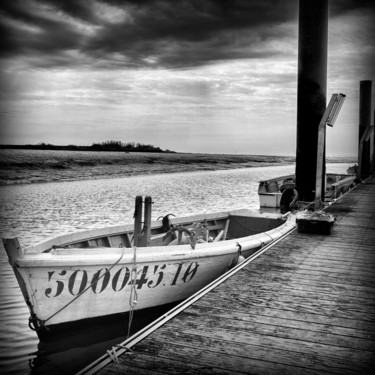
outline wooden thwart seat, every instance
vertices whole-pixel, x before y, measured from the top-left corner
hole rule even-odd
[[[228,218],[225,223],[225,225],[221,224],[208,225],[207,228],[209,231],[218,230],[220,230],[214,239],[214,242],[216,242],[220,240],[225,240],[226,238],[229,226],[230,219]]]

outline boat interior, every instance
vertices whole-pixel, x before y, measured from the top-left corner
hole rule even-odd
[[[270,230],[281,225],[285,221],[279,216],[249,216],[225,213],[215,218],[209,217],[210,215],[203,215],[191,217],[189,221],[184,221],[180,219],[171,220],[169,215],[164,216],[161,220],[151,223],[144,222],[139,233],[136,233],[136,221],[133,229],[126,230],[120,233],[115,233],[95,236],[55,246],[43,252],[49,252],[53,249],[70,248],[101,248],[105,247],[120,248],[122,247],[131,248],[135,246],[140,247],[163,246],[185,244],[189,243],[193,245],[204,242],[214,242],[235,239],[260,233]]]

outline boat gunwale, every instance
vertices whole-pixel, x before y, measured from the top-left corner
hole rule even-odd
[[[269,179],[267,179],[259,180],[259,183],[261,183],[277,181],[283,180],[287,178],[294,178],[295,176],[295,174],[291,174],[287,175],[276,177]],[[356,175],[354,174],[336,173],[329,173],[329,172],[325,174],[328,176],[339,176],[352,177],[356,177]]]
[[[287,178],[291,178],[295,177],[295,174],[291,174],[287,175],[276,177],[269,179],[259,180],[260,185],[262,183],[277,181],[283,180]]]
[[[289,230],[291,226],[295,226],[295,222],[289,217],[280,225],[267,231],[224,241],[197,243],[194,250],[190,244],[169,246],[158,246],[137,248],[136,257],[137,264],[143,264],[155,262],[172,262],[183,261],[194,258],[195,259],[219,256],[229,252],[235,252],[246,251],[255,247],[264,245],[274,240],[284,233]],[[54,252],[31,254],[27,254],[16,260],[17,267],[23,268],[32,267],[68,267],[88,265],[90,266],[111,265],[117,262],[121,265],[129,264],[134,262],[134,248],[104,247],[100,247],[91,249],[85,248],[56,249]],[[281,215],[278,215],[280,220],[282,219]],[[92,251],[92,255],[87,253]]]
[[[23,255],[35,255],[46,251],[51,250],[55,247],[67,246],[76,242],[119,235],[123,235],[130,232],[132,233],[134,228],[133,224],[123,224],[114,226],[85,230],[64,234],[44,240],[34,245],[23,248]],[[248,209],[237,209],[235,210],[223,211],[215,213],[208,213],[191,216],[187,216],[171,219],[171,224],[178,225],[186,223],[192,223],[197,221],[226,219],[234,215],[242,215],[247,216],[273,219],[277,219],[281,217],[281,215],[277,213],[269,213]],[[151,222],[152,229],[159,229],[162,227],[162,223],[159,219]]]

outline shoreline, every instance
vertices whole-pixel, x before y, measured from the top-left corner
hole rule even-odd
[[[104,179],[149,175],[179,173],[201,171],[209,171],[290,165],[295,164],[295,157],[286,156],[242,155],[218,154],[187,154],[177,153],[171,154],[149,153],[90,152],[64,151],[7,150],[0,150],[0,186],[41,183]],[[352,158],[327,158],[327,163],[352,163]]]
[[[153,175],[201,172],[211,172],[225,170],[279,166],[293,165],[295,163],[258,163],[254,165],[250,163],[231,163],[227,164],[214,164],[210,165],[200,164],[190,164],[175,167],[173,166],[154,165],[153,168],[142,168],[138,166],[131,170],[126,168],[117,167],[116,171],[109,172],[104,166],[99,166],[86,168],[82,168],[81,173],[77,170],[56,171],[52,168],[48,168],[43,170],[37,170],[17,171],[17,176],[13,176],[14,172],[10,172],[4,177],[0,171],[0,186],[29,185],[31,184],[61,182],[92,180],[122,178]]]

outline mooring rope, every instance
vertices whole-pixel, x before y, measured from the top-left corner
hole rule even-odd
[[[119,356],[117,352],[117,349],[124,349],[126,355],[133,355],[134,353],[134,351],[130,348],[121,344],[116,344],[118,345],[112,346],[112,348],[107,350],[106,352],[107,354],[114,363],[118,364],[119,362]]]
[[[129,312],[128,329],[127,338],[129,338],[131,329],[132,322],[134,314],[134,309],[135,307],[138,302],[138,298],[136,289],[137,269],[138,267],[136,263],[136,256],[137,248],[138,247],[134,246],[134,257],[133,266],[131,270],[131,286],[129,300],[129,304],[130,308]]]

